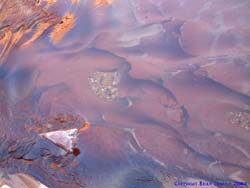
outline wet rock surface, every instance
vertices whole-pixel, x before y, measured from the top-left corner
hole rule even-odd
[[[62,0],[52,1],[15,0],[11,1],[0,0],[0,160],[0,185],[8,185],[16,188],[19,182],[32,181],[34,185],[22,184],[27,187],[32,188],[42,184],[50,188],[77,188],[81,187],[92,188],[150,188],[183,187],[188,186],[174,184],[178,182],[227,182],[227,187],[234,187],[234,181],[250,182],[250,139],[249,135],[250,83],[249,49],[250,43],[249,12],[250,2],[246,0],[237,1],[169,0],[154,1],[150,0],[78,1]]]

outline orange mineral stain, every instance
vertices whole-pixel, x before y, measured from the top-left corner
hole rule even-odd
[[[49,6],[52,5],[58,1],[56,0],[36,0],[36,3],[34,3],[38,6],[40,6],[42,2],[47,2],[48,7]]]
[[[59,23],[55,25],[54,30],[50,33],[50,37],[52,41],[54,44],[58,42],[64,37],[66,33],[70,31],[75,25],[76,19],[74,14],[70,12],[67,12],[62,19],[63,20]]]
[[[86,122],[88,121],[84,122],[82,126],[79,130],[80,132],[85,131],[90,127],[90,122]]]
[[[2,38],[0,40],[0,44],[4,45],[5,44],[10,40],[12,36],[12,32],[7,30],[8,31],[3,31]]]
[[[60,164],[53,162],[50,164],[50,167],[54,169],[58,169],[60,166]]]
[[[49,6],[52,5],[58,1],[56,0],[47,0],[47,3]]]
[[[71,1],[73,4],[76,3],[80,3],[80,0],[71,0]]]
[[[41,0],[36,0],[34,4],[30,1],[10,0],[12,1],[4,0],[0,1],[0,7],[3,7],[0,11],[0,26],[1,24],[0,33],[0,43],[1,47],[0,54],[0,63],[3,63],[4,58],[6,58],[10,52],[21,40],[24,35],[33,31],[33,28],[38,28],[35,34],[26,44],[29,44],[34,41],[43,34],[43,32],[51,26],[59,22],[60,16],[54,13],[49,12],[47,9],[39,6],[41,4]],[[45,0],[49,4],[56,2],[56,0]]]
[[[13,33],[10,31],[6,31],[3,38],[0,42],[0,43],[4,44],[4,46],[2,52],[0,54],[0,62],[2,61],[6,54],[8,54],[12,48],[16,45],[24,34],[25,33],[31,30],[27,29],[24,29],[23,27],[21,28],[17,31],[18,32]]]
[[[31,39],[30,39],[21,46],[26,46],[30,44],[39,38],[51,25],[51,23],[40,23],[38,26],[36,33],[33,35]]]
[[[112,4],[113,0],[95,0],[94,3],[95,8],[96,7],[106,5]]]

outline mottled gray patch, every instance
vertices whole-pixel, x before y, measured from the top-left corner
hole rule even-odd
[[[246,112],[231,112],[230,115],[230,122],[235,125],[243,128],[246,130],[250,130],[250,114]]]
[[[97,96],[107,101],[111,101],[115,100],[118,96],[118,85],[120,81],[120,74],[117,72],[95,72],[89,79],[89,83],[92,90]]]

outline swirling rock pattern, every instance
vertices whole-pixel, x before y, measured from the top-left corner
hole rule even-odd
[[[110,1],[74,0],[43,1],[21,0],[0,0],[0,62],[0,164],[1,170],[6,176],[3,182],[7,183],[14,188],[17,184],[6,180],[7,176],[20,180],[28,177],[38,181],[50,188],[72,188],[76,187],[97,188],[150,188],[185,187],[174,183],[182,181],[212,181],[231,182],[237,181],[250,182],[250,132],[249,127],[250,115],[250,29],[249,0],[229,1],[179,0],[116,0]],[[74,134],[66,137],[70,129]],[[64,131],[62,137],[58,136],[60,132],[55,131]],[[72,139],[69,143],[61,139]]]

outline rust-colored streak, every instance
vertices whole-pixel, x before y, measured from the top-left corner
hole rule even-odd
[[[10,40],[12,36],[12,32],[7,30],[5,31],[3,31],[3,36],[0,40],[0,44],[8,46],[7,45],[8,41]]]
[[[17,44],[23,35],[26,31],[22,28],[20,30],[15,33],[10,32],[12,31],[7,31],[6,36],[4,40],[4,43],[5,41],[4,47],[0,55],[0,63],[2,59],[6,54],[8,54],[11,49]]]
[[[70,12],[67,12],[62,19],[62,20],[59,24],[55,25],[54,29],[51,33],[50,35],[51,39],[54,44],[58,42],[64,37],[66,33],[70,31],[75,25],[76,19],[74,14]]]
[[[38,30],[32,38],[26,42],[26,45],[34,41],[41,36],[43,32],[51,26],[59,22],[59,16],[55,14],[49,12],[44,8],[40,6],[41,1],[37,1],[33,2],[28,0],[27,1],[13,0],[12,1],[2,0],[0,3],[0,7],[5,7],[0,10],[0,23],[1,27],[0,31],[2,34],[2,38],[0,39],[0,43],[2,47],[0,54],[0,63],[2,63],[4,58],[5,58],[26,33],[30,33],[34,27],[38,26]],[[52,0],[51,1],[47,1],[48,5],[57,1]]]
[[[90,122],[86,122],[88,121],[84,122],[82,126],[79,130],[81,132],[86,131],[90,126]]]
[[[36,0],[36,3],[34,3],[38,6],[40,6],[42,2],[47,2],[48,7],[49,6],[54,4],[58,1],[56,0]]]
[[[95,8],[96,7],[106,5],[112,4],[113,2],[113,0],[95,0],[94,3]]]
[[[44,22],[46,23],[41,23],[39,24],[36,32],[32,37],[32,38],[25,42],[22,46],[26,46],[37,40],[51,25],[51,23],[48,23]]]

